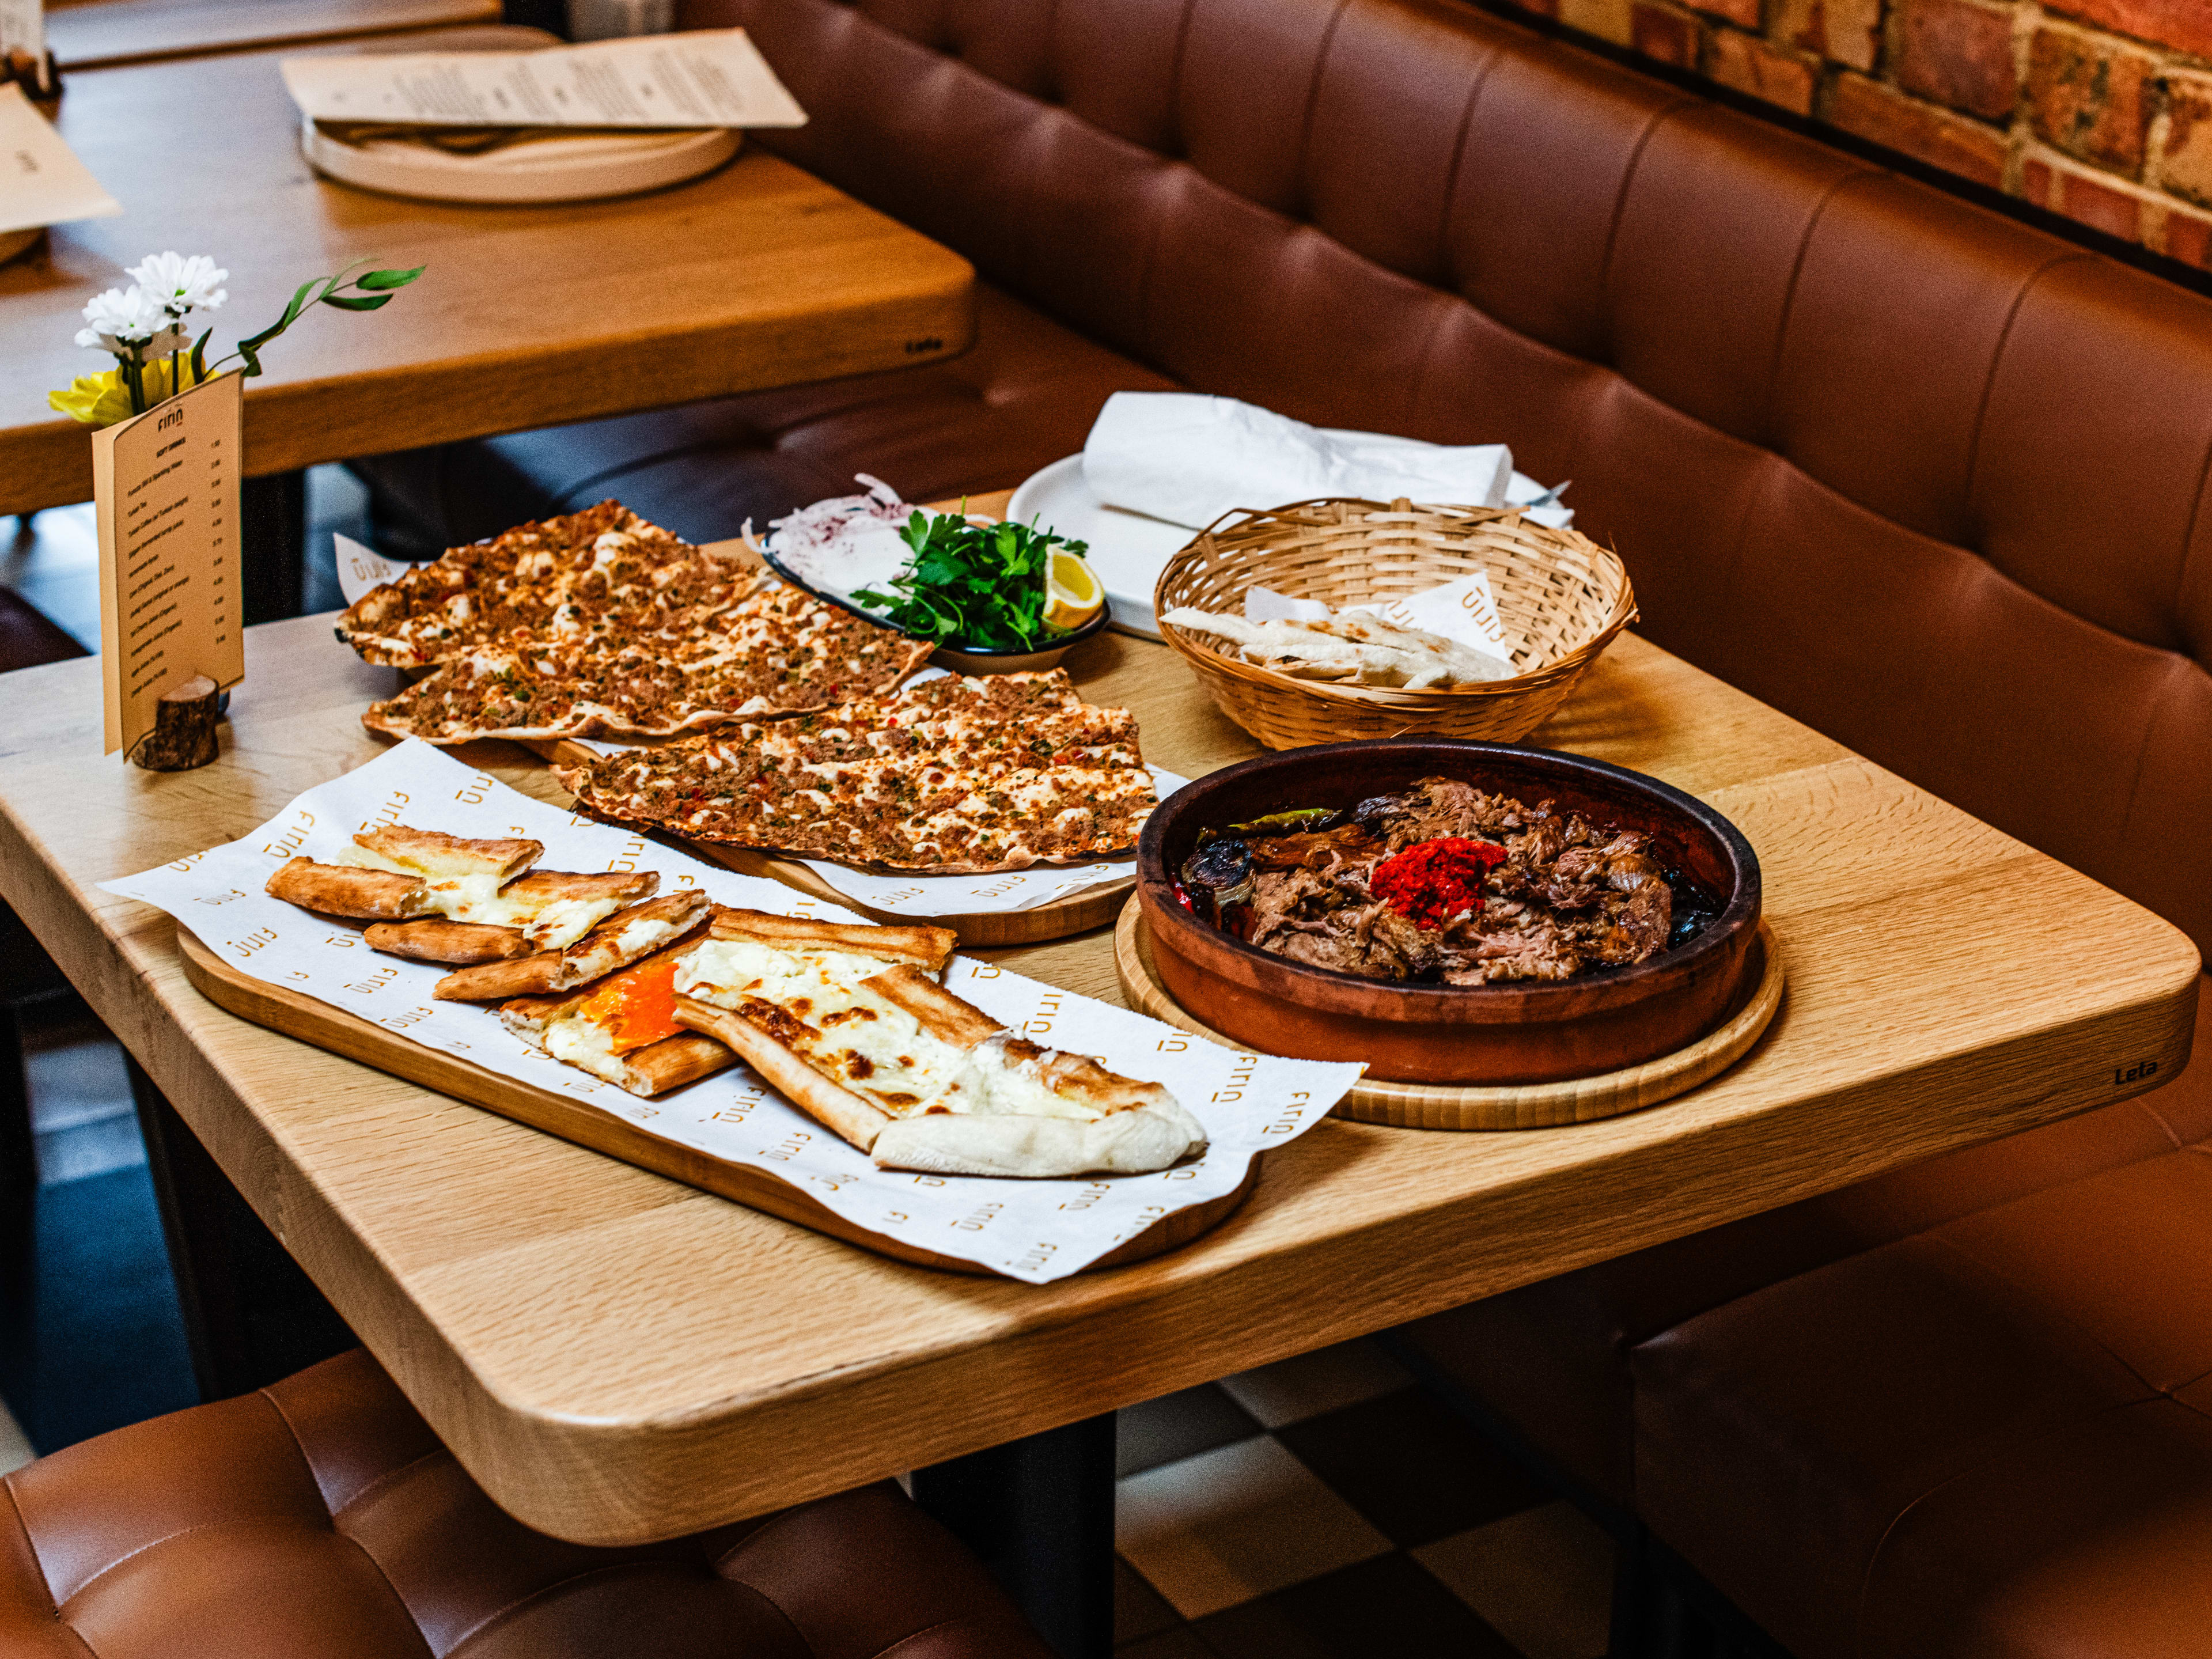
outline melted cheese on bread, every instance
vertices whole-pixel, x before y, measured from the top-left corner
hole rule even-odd
[[[495,872],[432,875],[369,848],[349,844],[335,856],[333,863],[419,877],[428,889],[433,910],[452,921],[520,928],[530,944],[542,951],[559,951],[575,942],[624,902],[615,896],[544,899],[505,896],[502,878]]]

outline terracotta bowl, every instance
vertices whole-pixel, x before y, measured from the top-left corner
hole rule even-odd
[[[1751,992],[1759,965],[1754,945],[1761,909],[1760,867],[1747,840],[1728,820],[1691,796],[1651,778],[1597,761],[1547,750],[1450,740],[1395,740],[1317,745],[1265,757],[1205,776],[1172,793],[1147,821],[1139,844],[1138,890],[1159,975],[1177,1002],[1214,1030],[1266,1054],[1366,1063],[1373,1078],[1410,1082],[1496,1085],[1551,1082],[1595,1075],[1661,1057],[1693,1042],[1723,1022]],[[1193,849],[1200,830],[1305,806],[1344,807],[1439,775],[1534,803],[1548,798],[1597,820],[1652,835],[1661,864],[1683,871],[1720,901],[1721,914],[1692,941],[1635,965],[1593,970],[1568,981],[1459,988],[1390,983],[1297,963],[1256,949],[1200,921],[1176,902],[1172,878]]]

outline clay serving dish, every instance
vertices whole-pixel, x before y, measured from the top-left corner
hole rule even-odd
[[[1757,857],[1735,826],[1700,801],[1656,780],[1597,761],[1543,750],[1451,740],[1386,740],[1318,745],[1263,757],[1206,776],[1173,793],[1148,819],[1139,841],[1137,888],[1159,976],[1175,1000],[1214,1030],[1266,1054],[1367,1063],[1371,1078],[1408,1082],[1494,1085],[1554,1082],[1607,1073],[1673,1053],[1721,1024],[1753,990],[1762,963],[1754,945],[1762,908]],[[1661,864],[1683,872],[1721,902],[1720,915],[1692,940],[1637,964],[1591,971],[1565,982],[1508,982],[1467,988],[1393,983],[1302,965],[1255,948],[1187,913],[1174,897],[1173,876],[1194,848],[1200,831],[1300,807],[1346,807],[1431,775],[1444,775],[1534,804],[1547,798],[1599,821],[1651,834]]]

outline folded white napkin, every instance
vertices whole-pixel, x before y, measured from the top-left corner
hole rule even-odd
[[[1108,505],[1198,529],[1233,508],[1264,509],[1322,496],[1493,507],[1503,506],[1513,473],[1510,450],[1504,445],[1444,447],[1383,434],[1333,434],[1237,400],[1200,394],[1116,392],[1108,400],[1085,441],[1083,471],[1091,492]]]

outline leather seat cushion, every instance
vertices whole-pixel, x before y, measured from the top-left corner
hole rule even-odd
[[[500,1511],[444,1449],[372,1358],[355,1350],[262,1391],[143,1423],[54,1453],[0,1480],[0,1650],[27,1659],[416,1659],[460,1653],[471,1659],[1048,1659],[1045,1648],[970,1556],[888,1483],[669,1543],[625,1550],[575,1547],[532,1531]]]
[[[1010,488],[1048,463],[1079,450],[1100,407],[1115,390],[1170,390],[1174,383],[1052,321],[996,289],[981,289],[977,343],[967,354],[939,364],[356,461],[390,550],[421,557],[536,518],[615,496],[646,517],[695,541],[734,537],[748,517],[758,526],[818,498],[855,492],[854,472],[877,475],[916,502]]]
[[[1631,1357],[1638,1345],[1775,1283],[2097,1172],[2123,1168],[2212,1138],[2212,980],[2201,981],[2193,1062],[2177,1080],[2150,1093],[2029,1132],[1913,1165],[1819,1197],[1613,1260],[1407,1326],[1400,1334],[1455,1382],[1511,1420],[1555,1464],[1595,1494],[1626,1510],[1639,1507],[1643,1473],[1634,1437],[1638,1392]]]
[[[2212,1146],[2201,1144],[2048,1188],[1747,1296],[1674,1328],[1634,1349],[1637,1500],[1648,1522],[1798,1656],[2138,1653],[2200,1651],[2212,1624]],[[2077,1632],[2072,1646],[2041,1624],[2045,1610]]]

